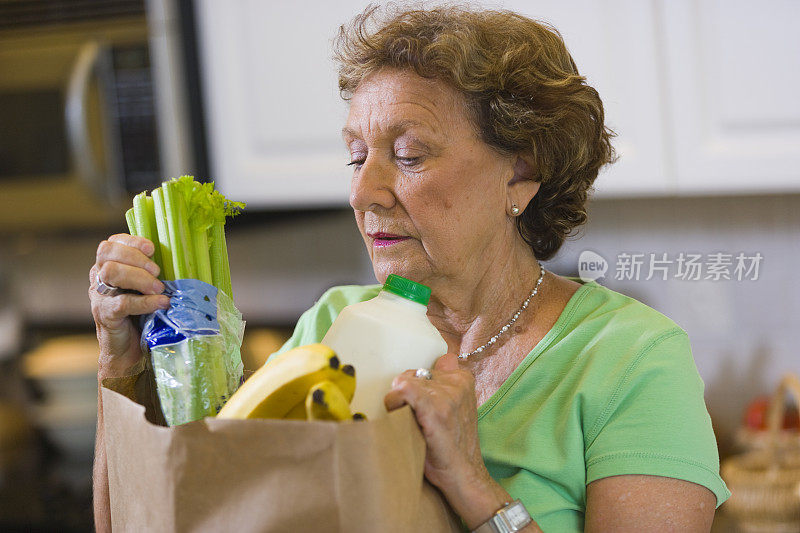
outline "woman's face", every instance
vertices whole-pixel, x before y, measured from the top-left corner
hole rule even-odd
[[[465,280],[478,276],[514,237],[515,228],[508,216],[508,184],[514,173],[514,158],[500,155],[481,140],[471,122],[462,96],[443,82],[423,78],[404,70],[382,70],[365,79],[353,94],[343,137],[349,149],[353,171],[350,200],[378,280],[382,283],[391,272],[428,285],[442,281]]]

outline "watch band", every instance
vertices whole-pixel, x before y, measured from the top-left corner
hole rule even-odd
[[[476,528],[472,533],[511,533],[519,531],[525,526],[532,521],[528,511],[519,499],[507,503],[488,520]]]

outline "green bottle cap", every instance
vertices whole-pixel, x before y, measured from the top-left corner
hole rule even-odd
[[[427,306],[429,302],[431,291],[429,287],[415,282],[395,274],[390,274],[387,278],[385,283],[383,289],[397,295],[417,303]]]

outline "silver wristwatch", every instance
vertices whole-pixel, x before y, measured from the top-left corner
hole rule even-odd
[[[509,503],[508,502],[488,520],[475,529],[472,533],[510,533],[519,531],[525,526],[532,521],[528,511],[519,499]]]

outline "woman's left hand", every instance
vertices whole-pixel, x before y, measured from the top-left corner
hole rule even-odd
[[[383,400],[389,412],[406,404],[412,407],[427,443],[427,450],[424,474],[428,481],[445,491],[452,487],[458,487],[465,483],[473,484],[486,481],[488,473],[481,455],[477,430],[477,405],[474,377],[470,371],[459,368],[458,359],[455,354],[445,354],[436,361],[431,380],[415,377],[416,369],[407,370],[395,378],[392,389]]]
[[[407,404],[413,408],[427,445],[424,473],[429,482],[438,487],[456,512],[470,529],[474,529],[490,518],[495,511],[514,498],[490,476],[481,454],[477,428],[477,404],[474,377],[470,371],[461,369],[456,354],[446,354],[438,359],[432,371],[432,380],[415,377],[416,369],[408,370],[398,376],[393,383],[393,388],[384,399],[385,407],[390,411]],[[523,531],[541,531],[533,523]]]

